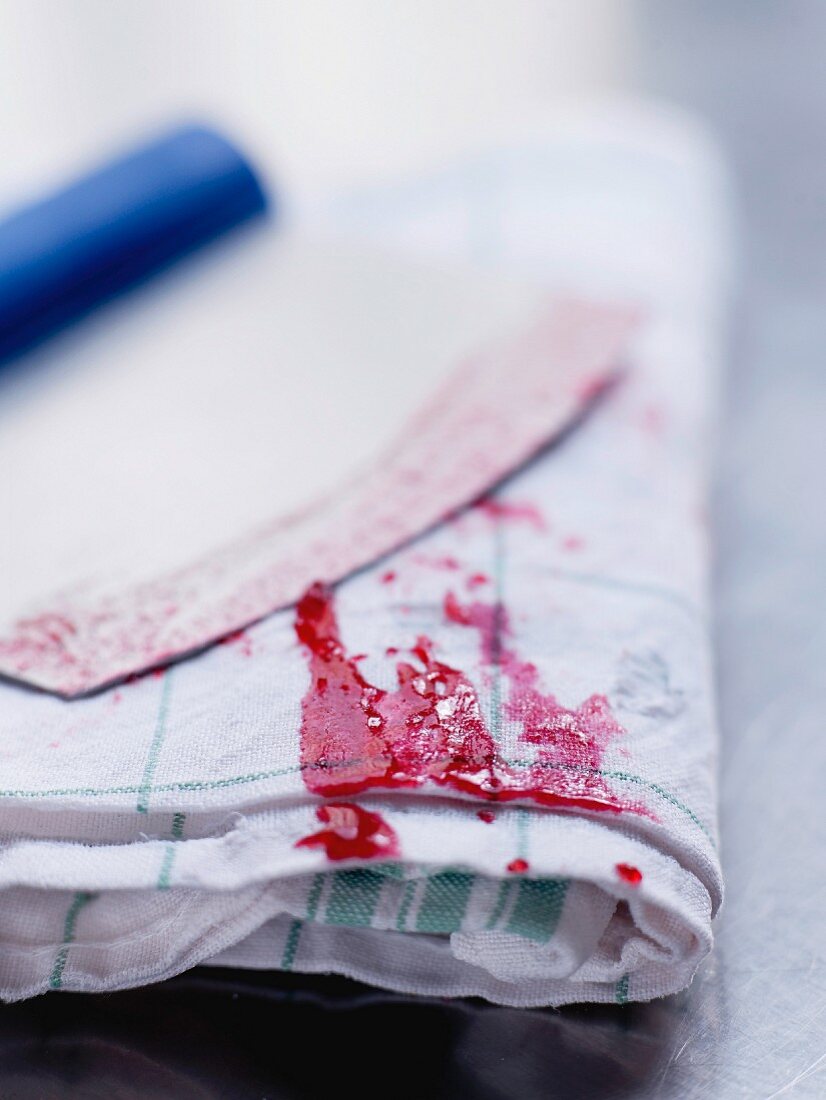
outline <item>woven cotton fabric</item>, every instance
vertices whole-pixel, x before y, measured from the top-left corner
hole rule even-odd
[[[557,805],[528,796],[504,802],[430,782],[324,798],[312,780],[305,735],[314,680],[296,609],[287,609],[193,658],[86,699],[70,701],[0,685],[0,994],[9,1000],[53,989],[105,990],[152,982],[199,963],[347,974],[387,988],[430,994],[480,996],[512,1006],[651,999],[684,987],[711,946],[711,919],[721,900],[715,801],[715,737],[707,597],[708,538],[703,510],[724,281],[717,169],[703,141],[672,119],[631,111],[620,138],[612,119],[575,126],[417,186],[315,207],[303,216],[316,227],[329,220],[385,242],[518,267],[583,293],[612,294],[638,306],[644,319],[623,380],[562,440],[485,499],[327,594],[341,646],[366,682],[385,694],[398,689],[400,661],[421,672],[420,637],[439,666],[459,670],[503,768],[538,775]],[[529,737],[524,677],[570,724],[596,714],[605,733],[589,758],[556,754]],[[331,861],[323,843],[305,843],[325,830],[324,805],[354,805],[383,823],[369,835],[387,852]],[[497,609],[486,635],[478,608]]]

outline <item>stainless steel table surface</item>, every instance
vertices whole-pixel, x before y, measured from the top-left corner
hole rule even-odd
[[[717,946],[688,993],[643,1006],[527,1011],[387,996],[343,980],[199,971],[157,987],[104,997],[54,996],[0,1010],[0,1096],[315,1097],[346,1088],[364,1097],[609,1098],[826,1097],[826,814],[822,790],[826,777],[826,568],[826,70],[826,3],[814,0],[639,0],[641,36],[637,69],[641,86],[699,110],[719,136],[732,163],[740,207],[741,262],[714,503],[716,636],[722,742],[721,802],[727,901],[717,927]],[[388,1055],[397,1068],[390,1080],[384,1076]]]

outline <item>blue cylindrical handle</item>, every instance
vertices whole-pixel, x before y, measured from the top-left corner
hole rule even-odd
[[[268,203],[256,175],[240,153],[222,136],[206,127],[190,126],[173,130],[111,162],[56,193],[17,212],[0,223],[0,361],[13,357],[93,308],[213,238],[266,209]]]

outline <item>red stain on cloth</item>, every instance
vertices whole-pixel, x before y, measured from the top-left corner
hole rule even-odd
[[[561,809],[646,813],[642,808],[622,800],[598,773],[603,751],[610,739],[622,733],[604,696],[592,695],[577,708],[568,709],[540,689],[537,669],[501,644],[509,629],[502,606],[476,603],[464,608],[449,594],[445,607],[447,621],[478,629],[484,664],[499,667],[510,686],[504,714],[522,725],[521,740],[535,747],[532,761],[515,763],[503,759],[485,720],[476,689],[464,672],[436,659],[431,641],[420,636],[409,659],[396,663],[397,688],[385,691],[365,679],[341,639],[331,589],[316,583],[298,603],[294,630],[309,659],[310,682],[302,703],[301,746],[302,776],[310,792],[335,799],[374,789],[415,789],[430,784],[464,795],[499,802],[519,800]]]
[[[395,832],[378,813],[371,812],[358,805],[350,803],[328,803],[318,808],[316,815],[319,821],[327,827],[298,841],[296,847],[320,847],[324,849],[328,859],[335,861],[354,858],[371,859],[378,857],[391,858],[399,855],[397,837]]]
[[[615,868],[617,875],[625,882],[633,886],[637,886],[642,882],[643,876],[639,869],[627,863],[618,863]]]

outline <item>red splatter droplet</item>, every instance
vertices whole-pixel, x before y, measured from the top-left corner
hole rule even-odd
[[[221,639],[219,644],[238,647],[239,651],[243,656],[248,657],[252,656],[252,645],[248,635],[245,629],[240,629],[225,636]]]
[[[296,842],[296,847],[323,847],[329,860],[387,858],[399,855],[397,836],[394,831],[378,813],[371,812],[353,803],[328,803],[318,808],[316,815],[319,821],[327,827]]]
[[[603,749],[610,739],[622,732],[604,696],[594,694],[574,710],[563,707],[553,696],[539,691],[537,669],[501,644],[509,626],[504,607],[477,602],[465,607],[450,592],[444,604],[447,621],[479,629],[483,662],[498,666],[510,686],[505,706],[507,716],[522,725],[521,740],[536,747],[532,763],[513,765],[503,760],[487,726],[475,687],[463,672],[435,659],[431,641],[421,636],[411,651],[415,662],[401,661],[396,665],[398,688],[386,691],[367,681],[341,640],[331,590],[317,583],[304,595],[296,610],[295,630],[309,657],[310,683],[302,703],[301,752],[303,778],[308,790],[331,797],[343,797],[370,789],[420,788],[428,783],[489,801],[527,800],[558,808],[619,812],[627,808],[645,814],[643,808],[621,801],[599,773]]]
[[[577,535],[569,535],[562,539],[562,547],[565,551],[572,552],[576,552],[582,550],[585,545],[584,539]]]
[[[545,520],[539,509],[534,505],[528,502],[514,502],[492,497],[481,497],[472,506],[492,519],[498,519],[527,522],[540,532],[546,530]]]
[[[621,879],[632,886],[637,886],[641,883],[643,876],[640,870],[634,866],[626,863],[618,863],[615,868],[616,872]]]
[[[511,861],[507,866],[508,871],[515,874],[525,874],[529,869],[529,863],[525,860],[521,858],[518,858]]]
[[[489,824],[495,822],[495,814],[489,810],[479,810],[477,813],[477,817],[482,821]]]
[[[382,584],[388,585],[394,582],[397,578],[397,573],[393,570],[389,570],[382,574],[380,579]]]
[[[472,590],[490,583],[490,579],[485,573],[473,573],[467,580],[466,584],[468,589]]]
[[[392,646],[388,646],[385,651],[386,656],[390,657],[397,655],[399,651],[396,647]]]

